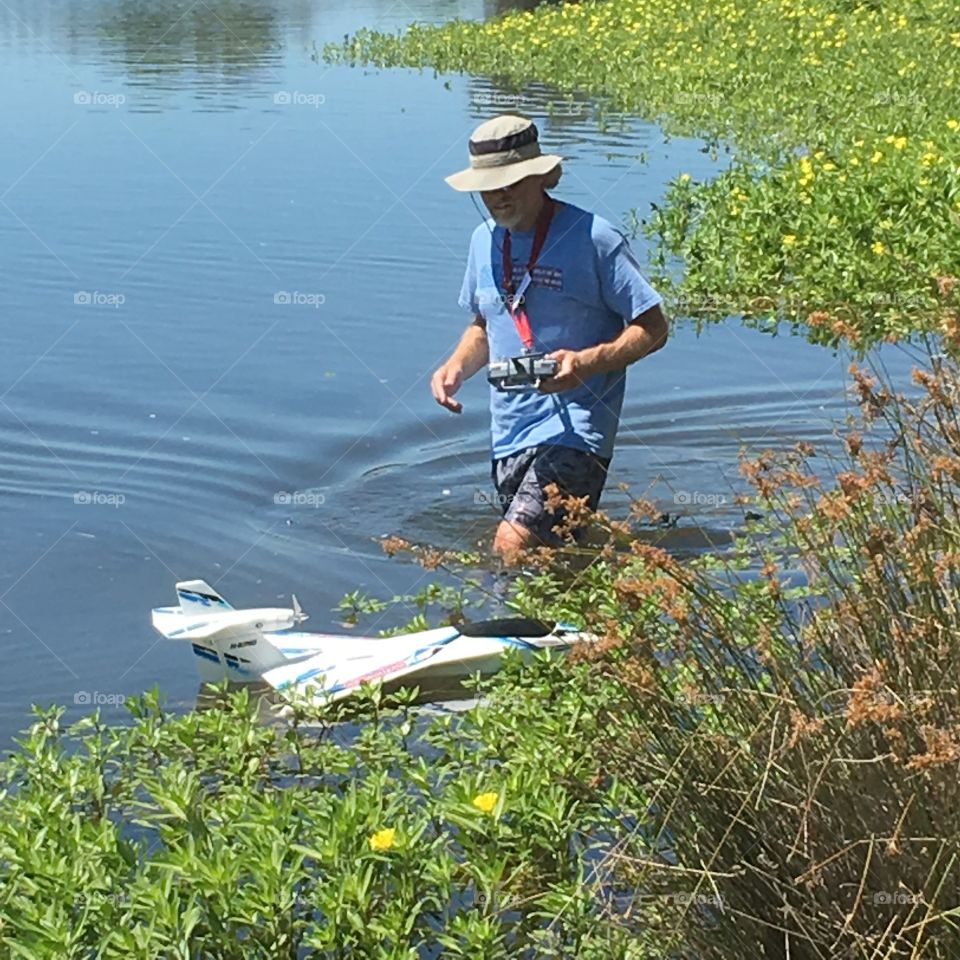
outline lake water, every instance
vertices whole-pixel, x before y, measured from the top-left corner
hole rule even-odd
[[[375,539],[388,533],[446,546],[467,546],[491,534],[497,517],[482,495],[489,491],[486,383],[480,377],[463,388],[464,415],[452,416],[434,405],[427,383],[469,319],[456,305],[469,235],[480,217],[467,197],[450,191],[441,177],[466,164],[466,139],[477,122],[514,105],[483,79],[329,66],[312,60],[313,48],[363,26],[394,30],[411,21],[486,16],[497,11],[475,0],[372,2],[161,0],[8,0],[0,6],[0,85],[5,135],[0,158],[0,645],[0,742],[25,725],[30,703],[101,701],[160,685],[174,704],[192,703],[197,687],[190,652],[151,633],[149,608],[174,602],[175,580],[205,577],[239,605],[273,605],[295,590],[318,630],[335,626],[337,601],[351,589],[385,597],[421,586],[431,574],[383,555]],[[731,323],[699,337],[682,325],[667,348],[631,371],[608,505],[623,504],[619,480],[683,516],[667,542],[681,551],[721,540],[741,516],[733,501],[740,444],[777,447],[802,438],[826,445],[845,411],[844,358],[788,337],[768,338]],[[690,139],[665,142],[656,127],[635,121],[601,132],[584,105],[547,110],[550,90],[529,89],[514,106],[538,119],[545,145],[570,157],[558,195],[623,224],[629,209],[649,210],[670,178],[685,170],[699,179],[721,168]]]

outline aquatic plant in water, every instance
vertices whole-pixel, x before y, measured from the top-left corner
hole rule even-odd
[[[685,0],[587,0],[581,3],[546,4],[486,21],[456,21],[440,26],[414,24],[395,36],[365,29],[323,52],[332,61],[415,66],[485,75],[512,89],[534,81],[598,96],[602,104],[660,122],[667,133],[702,136],[715,151],[722,142],[735,153],[730,168],[704,184],[679,170],[662,204],[638,195],[635,218],[656,242],[652,278],[668,294],[670,314],[707,322],[735,315],[766,330],[785,319],[818,343],[848,338],[859,348],[922,330],[936,330],[949,321],[939,284],[960,274],[960,25],[949,0],[838,3],[833,0],[739,0],[706,4]]]

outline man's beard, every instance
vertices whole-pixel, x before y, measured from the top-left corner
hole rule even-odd
[[[493,217],[497,225],[508,230],[514,230],[519,222],[523,219],[523,213],[515,209],[511,214],[494,214]]]

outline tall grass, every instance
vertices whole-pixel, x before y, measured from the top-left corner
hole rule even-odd
[[[838,958],[952,957],[960,946],[960,605],[960,494],[960,378],[952,360],[933,357],[929,368],[913,371],[919,394],[909,399],[854,365],[850,368],[861,412],[844,437],[844,457],[831,477],[817,477],[810,465],[813,449],[806,444],[744,460],[741,467],[768,522],[742,538],[738,560],[681,562],[636,540],[630,554],[608,549],[603,563],[585,576],[594,595],[585,603],[544,577],[527,585],[522,599],[529,610],[550,601],[605,632],[601,648],[582,652],[617,696],[603,704],[595,747],[601,768],[642,824],[610,856],[610,875],[637,895],[630,907],[668,900],[688,907],[664,941],[690,957],[741,957],[745,943],[761,944],[763,957]],[[803,586],[789,585],[798,569],[806,574]],[[638,517],[653,510],[636,503]]]

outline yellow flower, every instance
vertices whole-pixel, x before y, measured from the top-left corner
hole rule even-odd
[[[497,792],[486,792],[473,797],[472,804],[484,813],[488,813],[492,812],[498,802],[499,796]]]
[[[936,163],[939,158],[936,154],[928,152],[923,155],[921,159],[922,165],[926,166],[930,166]]]
[[[389,850],[394,844],[396,830],[393,828],[386,828],[378,831],[370,836],[368,841],[371,849],[377,851]]]
[[[782,237],[782,246],[791,246],[795,245],[797,239],[795,235],[791,234],[787,234]]]
[[[903,150],[906,146],[908,142],[908,138],[904,136],[901,136],[894,139],[893,144],[896,150]]]
[[[956,119],[949,119],[947,123],[948,128],[952,130],[957,130],[960,126],[960,122]]]
[[[690,174],[686,173],[681,173],[678,179],[680,183],[685,183],[690,182],[691,178]]]
[[[877,241],[872,244],[871,248],[874,253],[879,256],[885,254],[887,251],[887,247],[881,241]]]
[[[875,151],[871,158],[871,162],[875,164],[879,163],[883,159],[883,155],[881,151]]]

